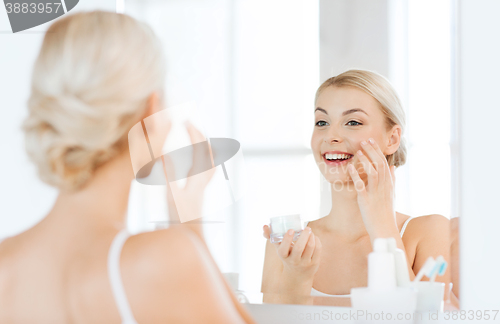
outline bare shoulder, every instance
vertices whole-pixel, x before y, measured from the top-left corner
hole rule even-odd
[[[411,218],[413,219],[408,223],[408,227],[412,224],[411,228],[419,228],[431,225],[432,224],[438,223],[442,225],[447,224],[449,225],[449,219],[442,215],[438,214],[433,214],[413,217],[413,216],[408,215],[398,212],[396,212],[398,219],[398,223],[400,223],[400,228],[404,223],[404,222]]]
[[[416,217],[411,221],[413,230],[417,230],[423,234],[428,233],[433,233],[437,231],[441,231],[445,228],[449,230],[450,224],[450,220],[444,216],[439,214],[433,214],[429,215],[420,216]]]
[[[152,323],[159,322],[174,322],[178,323],[199,321],[208,318],[224,323],[228,319],[220,318],[223,314],[230,318],[231,309],[235,309],[228,292],[224,294],[225,286],[221,275],[205,247],[198,237],[188,229],[180,227],[173,228],[140,234],[131,237],[124,247],[121,264],[123,282],[132,311],[138,322]],[[197,308],[197,312],[188,311],[193,308]]]
[[[432,214],[430,215],[418,216],[410,221],[407,228],[408,236],[420,247],[428,245],[438,245],[449,246],[450,242],[450,220],[445,216],[438,214]]]
[[[163,289],[175,289],[176,283],[181,283],[193,274],[193,270],[202,267],[204,259],[201,244],[197,239],[194,234],[185,229],[178,227],[143,233],[132,236],[124,245],[121,257],[121,265],[123,280],[126,286],[128,282],[132,287],[136,283],[142,286],[136,287],[138,291],[145,287],[149,288],[148,294],[154,294],[159,295]]]
[[[128,240],[122,256],[125,262],[130,259],[131,263],[137,266],[138,270],[146,268],[153,272],[155,268],[167,268],[168,271],[175,271],[176,267],[173,267],[173,263],[179,265],[185,263],[196,262],[201,251],[201,243],[193,233],[187,229],[180,227],[174,227],[172,228],[143,233],[133,236]],[[145,262],[147,266],[155,263],[156,267],[149,266],[145,267],[140,266],[140,262]],[[171,258],[176,258],[174,263]]]
[[[448,235],[450,226],[450,220],[444,216],[439,214],[429,214],[431,215],[426,215],[414,217],[411,217],[411,221],[408,222],[403,239],[403,241],[410,242],[416,246],[417,243],[429,237],[440,236],[444,234]],[[402,227],[404,222],[410,218],[410,216],[404,214],[398,213],[399,215],[398,221],[401,223],[400,228]]]

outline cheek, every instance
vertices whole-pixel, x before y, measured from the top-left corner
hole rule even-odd
[[[314,131],[311,138],[311,144],[310,142],[311,148],[314,152],[320,148],[321,140],[319,136]]]
[[[355,155],[356,155],[358,150],[362,150],[362,148],[361,141],[364,139],[358,138],[354,138],[356,139],[352,139],[347,142],[346,142],[348,150]]]

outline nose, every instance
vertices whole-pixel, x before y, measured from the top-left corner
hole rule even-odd
[[[325,143],[329,144],[332,143],[338,143],[342,142],[341,136],[337,133],[333,127],[330,127],[330,128],[324,139]]]

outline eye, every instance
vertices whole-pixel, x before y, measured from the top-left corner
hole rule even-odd
[[[348,125],[352,122],[357,123],[356,125],[349,125],[351,126],[355,126],[362,125],[362,124],[356,121],[352,120],[347,123]]]
[[[317,124],[314,125],[318,126],[323,127],[321,126],[326,126],[327,124],[328,123],[322,120],[319,121],[315,123]]]

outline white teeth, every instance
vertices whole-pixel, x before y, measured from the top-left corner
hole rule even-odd
[[[347,159],[352,156],[348,154],[325,154],[325,158],[329,160],[343,159]]]

